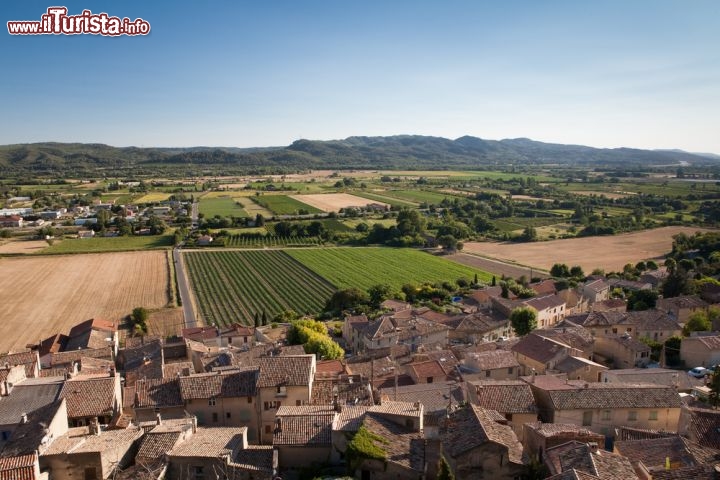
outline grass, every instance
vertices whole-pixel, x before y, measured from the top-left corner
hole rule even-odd
[[[206,218],[210,218],[216,215],[223,217],[247,217],[248,213],[238,203],[235,199],[228,197],[210,197],[212,198],[201,197],[199,204],[199,212],[205,215]],[[245,203],[250,203],[246,199]]]
[[[384,195],[399,198],[399,199],[417,203],[422,203],[424,202],[434,204],[439,204],[445,199],[452,199],[457,197],[459,195],[454,195],[442,192],[438,192],[423,190],[389,190],[384,192]]]
[[[477,273],[480,280],[491,281],[492,274],[462,265],[413,249],[403,249],[363,247],[361,248],[343,248],[299,249],[286,252],[291,256],[338,288],[357,287],[363,289],[379,284],[388,284],[395,288],[400,288],[403,284],[412,283],[454,281],[462,277],[470,279]]]
[[[387,196],[383,194],[373,193],[365,191],[353,191],[352,194],[357,196],[371,200],[388,204],[394,207],[416,207],[419,205],[417,203]]]
[[[174,239],[172,235],[162,235],[160,236],[132,236],[101,238],[73,239],[65,239],[55,243],[42,251],[38,254],[61,254],[109,252],[139,250],[155,249],[173,247]]]
[[[257,197],[251,197],[256,203],[278,215],[296,215],[302,210],[310,214],[319,213],[324,213],[323,211],[312,206],[308,205],[286,195],[262,195]]]

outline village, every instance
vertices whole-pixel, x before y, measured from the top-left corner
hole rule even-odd
[[[720,325],[713,323],[709,331],[688,333],[684,328],[696,315],[708,315],[720,299],[720,289],[709,284],[697,295],[660,298],[653,309],[627,310],[626,300],[610,297],[617,284],[629,291],[650,291],[669,275],[662,266],[632,281],[593,275],[574,288],[557,289],[558,283],[550,278],[529,284],[535,296],[521,299],[497,285],[480,288],[458,301],[462,313],[443,313],[397,300],[385,300],[381,317],[346,316],[338,342],[346,348],[345,358],[329,360],[286,342],[290,324],[205,326],[182,329],[182,336],[120,335],[118,323],[94,318],[0,358],[0,473],[3,478],[42,479],[216,479],[332,478],[389,479],[483,478],[632,479],[715,478],[720,460],[720,413],[711,406],[717,395],[708,383],[720,356]],[[510,319],[513,311],[527,306],[536,311],[537,328],[518,336]],[[682,337],[678,351],[671,351],[666,339]]]

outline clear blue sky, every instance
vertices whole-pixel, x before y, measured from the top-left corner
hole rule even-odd
[[[545,141],[606,147],[673,148],[720,154],[720,0],[420,1],[171,1],[90,1],[51,2],[1,1],[2,29],[0,36],[0,144],[48,141],[100,142],[118,146],[253,146],[286,145],[298,138],[335,139],[355,135],[423,134],[455,138],[466,134],[491,139],[525,137]],[[10,20],[37,20],[50,5],[66,5],[72,15],[86,9],[132,19],[141,17],[151,23],[152,33],[146,37],[56,36],[10,36],[4,23]]]

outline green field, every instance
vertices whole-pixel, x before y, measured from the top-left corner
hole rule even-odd
[[[202,213],[206,217],[213,217],[217,215],[224,217],[239,217],[243,218],[248,216],[248,213],[239,205],[235,199],[228,197],[212,197],[208,198],[204,197],[200,199],[199,206],[199,213]]]
[[[263,195],[256,197],[250,197],[254,202],[271,211],[276,215],[296,215],[302,210],[310,214],[319,213],[324,213],[323,211],[294,199],[285,195]]]
[[[319,237],[315,237],[305,236],[301,237],[297,236],[288,236],[290,237],[271,235],[258,235],[260,236],[236,234],[225,237],[225,246],[232,248],[263,248],[292,247],[297,247],[320,246],[322,242]]]
[[[303,314],[319,312],[335,290],[330,284],[282,251],[268,251],[227,251],[183,252],[193,289],[206,324],[228,325],[237,322],[252,325],[256,312],[259,316],[265,313],[268,319],[289,308]]]
[[[123,251],[141,250],[172,247],[174,243],[173,235],[163,235],[161,236],[131,236],[100,238],[66,239],[57,242],[40,252],[40,254],[93,253]]]
[[[344,248],[300,249],[287,252],[291,256],[334,285],[339,288],[356,287],[366,289],[377,284],[388,284],[397,289],[407,283],[448,281],[453,282],[461,277],[472,279],[477,272],[479,280],[490,281],[492,274],[454,263],[414,249],[368,248]]]
[[[371,200],[388,204],[394,207],[418,207],[417,203],[392,197],[377,193],[372,193],[364,191],[353,191],[352,194],[357,196]]]
[[[452,199],[458,196],[446,193],[423,190],[389,190],[382,193],[385,194],[384,195],[412,202],[419,203],[425,202],[435,204],[440,204],[445,199]]]

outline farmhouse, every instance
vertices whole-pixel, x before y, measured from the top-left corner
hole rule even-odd
[[[698,335],[681,339],[680,358],[686,365],[695,367],[700,366],[708,367],[720,363],[720,336],[714,335]]]
[[[0,228],[19,228],[23,226],[24,221],[22,217],[18,215],[10,215],[6,216],[0,216]]]
[[[662,298],[657,300],[657,309],[664,311],[670,315],[681,324],[685,324],[691,315],[697,312],[705,312],[708,310],[709,304],[699,297],[694,295],[692,296],[683,296],[668,298]]]

